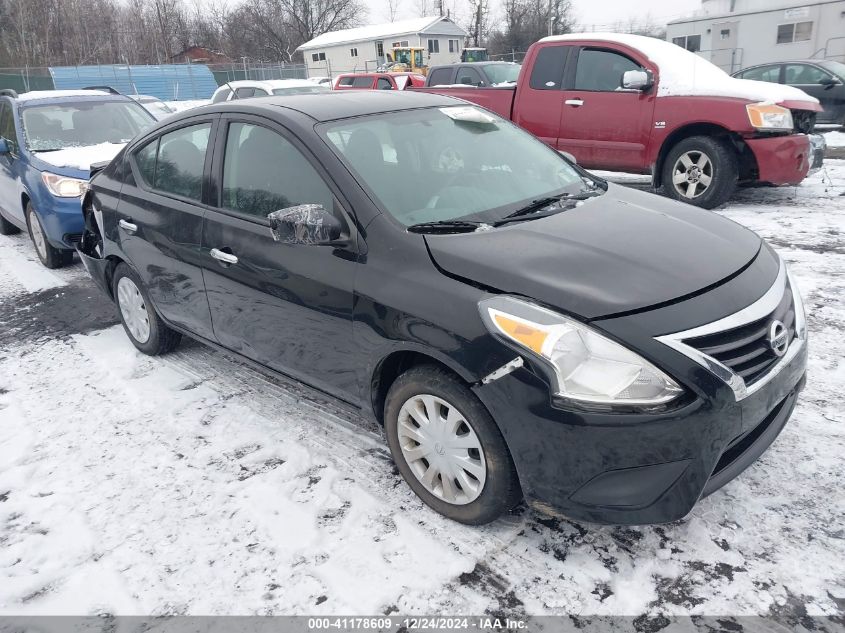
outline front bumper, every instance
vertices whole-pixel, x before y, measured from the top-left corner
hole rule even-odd
[[[774,136],[744,139],[754,155],[758,168],[758,178],[760,182],[776,185],[796,185],[803,181],[808,174],[814,158],[809,138],[802,134],[793,134],[784,136]]]
[[[824,157],[827,146],[824,136],[820,134],[811,134],[809,137],[811,149],[811,162],[809,172],[811,174],[819,170],[823,165]]]
[[[80,198],[60,198],[49,194],[49,198],[45,198],[36,205],[36,209],[41,219],[44,230],[49,241],[54,247],[64,249],[74,249],[84,229],[84,222]]]
[[[499,425],[513,457],[526,500],[542,510],[557,512],[574,519],[603,524],[646,524],[670,522],[685,517],[701,497],[708,495],[734,478],[758,458],[775,439],[792,412],[798,394],[803,387],[807,356],[806,345],[765,387],[741,401],[695,399],[679,409],[663,413],[604,413],[562,409],[550,402],[548,384],[527,366],[489,384],[476,386],[475,391]]]

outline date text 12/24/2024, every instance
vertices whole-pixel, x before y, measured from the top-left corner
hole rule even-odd
[[[524,630],[527,625],[526,621],[521,619],[493,617],[488,616],[468,617],[417,616],[411,617],[372,616],[374,617],[317,617],[308,619],[308,631],[346,630],[368,630],[372,631],[419,630],[490,630],[507,631]]]

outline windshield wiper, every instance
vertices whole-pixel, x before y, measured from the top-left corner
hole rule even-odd
[[[553,211],[535,215],[531,218],[526,217],[556,203],[584,201],[584,200],[602,195],[604,191],[586,191],[576,194],[570,194],[566,193],[542,198],[533,201],[529,204],[519,209],[500,220],[494,223],[494,227],[512,222],[549,216],[563,210],[563,206],[559,206]]]
[[[408,232],[419,233],[460,233],[473,232],[480,229],[483,230],[492,228],[490,224],[479,222],[460,220],[445,220],[439,221],[424,222],[412,225],[407,228]]]
[[[43,153],[59,151],[64,148],[49,148],[47,149],[42,149],[30,150],[34,153]]]

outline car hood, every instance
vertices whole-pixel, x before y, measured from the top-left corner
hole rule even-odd
[[[749,264],[759,252],[762,242],[756,234],[717,214],[657,196],[610,184],[606,194],[586,201],[578,207],[548,217],[466,234],[424,235],[432,260],[446,274],[502,292],[526,296],[585,319],[593,319],[643,309],[693,295],[726,280]]]
[[[63,175],[87,178],[91,165],[112,160],[124,147],[125,143],[103,143],[97,145],[74,147],[48,152],[38,152],[34,154],[39,163],[38,167],[42,170],[46,170]]]

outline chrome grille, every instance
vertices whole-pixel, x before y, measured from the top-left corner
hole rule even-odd
[[[768,337],[773,321],[783,322],[787,332],[787,348],[795,336],[795,310],[791,286],[787,283],[780,301],[776,308],[764,317],[735,328],[697,337],[684,339],[685,344],[714,359],[738,375],[742,377],[746,385],[750,385],[765,375],[780,358],[773,350]]]

